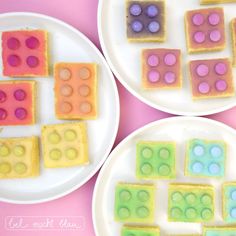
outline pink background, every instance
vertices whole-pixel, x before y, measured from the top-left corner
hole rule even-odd
[[[0,236],[21,235],[27,236],[33,234],[36,236],[42,235],[47,236],[57,235],[78,236],[78,235],[91,236],[95,235],[93,228],[91,214],[91,204],[93,188],[95,183],[96,177],[93,177],[90,181],[81,188],[65,197],[47,203],[32,205],[19,205],[0,203]],[[98,0],[0,0],[0,12],[27,11],[41,13],[58,18],[74,26],[86,35],[100,48],[98,36],[96,16]],[[84,230],[74,231],[42,231],[38,230],[33,232],[15,230],[15,231],[6,230],[4,226],[4,221],[7,216],[20,216],[18,215],[31,216],[55,216],[59,215],[70,216],[84,216],[86,226]],[[164,118],[171,115],[152,109],[135,98],[118,82],[117,83],[120,95],[121,109],[121,119],[119,131],[116,142],[116,144],[134,130],[152,121]],[[231,126],[236,128],[236,120],[232,117],[236,116],[236,108],[224,112],[216,115],[209,116],[211,118],[223,122]]]

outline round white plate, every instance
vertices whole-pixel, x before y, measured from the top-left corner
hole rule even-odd
[[[32,203],[43,202],[61,197],[78,188],[91,178],[96,173],[103,163],[108,155],[113,145],[117,133],[119,120],[119,101],[117,89],[113,76],[103,57],[97,48],[80,32],[71,26],[59,20],[47,16],[30,13],[9,13],[0,15],[0,31],[29,28],[32,29],[43,29],[49,31],[49,42],[50,64],[52,69],[53,63],[62,61],[67,62],[93,62],[97,63],[99,67],[98,90],[98,101],[99,114],[96,120],[87,121],[88,129],[89,154],[90,162],[88,166],[57,169],[45,169],[41,159],[41,173],[39,177],[28,179],[0,180],[0,200],[8,202],[19,203]],[[37,78],[38,85],[37,124],[32,126],[3,127],[0,137],[16,137],[36,135],[40,137],[40,129],[41,125],[46,124],[62,123],[67,121],[60,121],[55,118],[54,107],[54,95],[53,88],[54,84],[53,77],[47,78]]]
[[[236,131],[229,127],[223,124],[206,118],[190,117],[175,117],[161,120],[151,123],[139,129],[130,135],[119,144],[113,151],[102,168],[96,182],[93,198],[93,220],[95,231],[97,236],[119,236],[121,231],[122,224],[114,221],[114,205],[115,187],[118,182],[137,183],[154,183],[157,187],[156,195],[155,224],[159,226],[163,235],[178,234],[201,234],[201,225],[197,223],[176,223],[167,221],[167,211],[168,183],[173,182],[201,183],[214,185],[216,192],[216,224],[223,223],[221,219],[221,203],[220,194],[221,186],[224,181],[235,180],[236,176],[235,168],[236,164],[236,148],[235,144],[236,136]],[[184,176],[184,165],[185,147],[186,141],[192,138],[212,139],[215,140],[216,138],[220,140],[224,140],[227,144],[228,152],[227,150],[226,174],[225,178],[221,180],[209,178],[193,178]],[[170,181],[166,180],[144,181],[137,180],[135,176],[136,162],[136,143],[141,140],[166,140],[175,141],[177,145],[176,165],[177,173],[177,179]]]
[[[212,114],[228,109],[236,105],[236,96],[230,98],[210,99],[198,101],[193,101],[191,95],[191,90],[187,70],[187,64],[189,60],[224,57],[231,57],[231,44],[229,28],[229,23],[231,19],[235,18],[236,4],[224,4],[227,38],[227,49],[221,52],[192,55],[187,55],[184,27],[184,15],[187,10],[201,8],[198,0],[166,0],[167,10],[167,39],[165,43],[128,43],[126,36],[126,23],[125,0],[100,0],[98,11],[98,26],[101,45],[105,56],[111,68],[116,76],[125,87],[134,95],[147,104],[157,109],[170,113],[181,115],[187,115],[196,116]],[[183,56],[183,88],[180,90],[145,90],[141,88],[141,50],[145,48],[163,48],[178,48],[182,50]],[[236,77],[236,69],[234,69],[234,74]],[[215,5],[210,6],[214,7]]]

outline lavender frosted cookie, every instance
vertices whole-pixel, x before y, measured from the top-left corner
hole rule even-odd
[[[154,0],[150,1],[138,0],[127,0],[126,6],[127,22],[127,37],[129,41],[133,42],[137,41],[141,42],[145,42],[152,41],[161,42],[165,41],[165,0]]]

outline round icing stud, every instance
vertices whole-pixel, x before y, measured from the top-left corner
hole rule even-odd
[[[169,53],[165,55],[164,60],[165,64],[169,66],[172,66],[176,64],[177,60],[176,56],[174,55],[176,54],[170,53]]]
[[[142,149],[142,155],[143,157],[148,159],[152,157],[153,156],[153,152],[151,148],[146,147]]]
[[[0,120],[5,120],[7,118],[7,114],[8,115],[6,110],[2,108],[0,108]]]
[[[79,109],[82,113],[87,114],[91,112],[92,111],[92,107],[91,103],[87,102],[82,102],[79,107]]]
[[[210,25],[213,25],[214,26],[219,24],[220,22],[220,18],[219,14],[215,13],[211,13],[213,14],[210,14],[208,18],[208,23],[209,21]]]
[[[214,175],[219,174],[221,169],[219,165],[220,164],[215,163],[211,163],[208,168],[208,169],[210,173],[210,174]]]
[[[213,214],[211,210],[207,208],[203,209],[201,213],[201,217],[205,220],[210,220],[212,218]]]
[[[224,80],[217,80],[215,84],[216,91],[217,89],[220,93],[221,92],[225,91],[228,87],[227,82]]]
[[[159,81],[160,79],[160,73],[159,72],[155,70],[152,70],[148,72],[148,81],[152,83],[155,83]]]
[[[15,156],[19,156],[20,157],[24,155],[25,154],[25,150],[24,146],[20,145],[18,145],[14,147],[13,152]]]
[[[212,197],[210,195],[206,194],[205,194],[201,197],[201,201],[204,205],[208,205],[212,203]]]
[[[64,137],[66,141],[72,141],[76,140],[77,136],[76,132],[74,130],[70,129],[68,130],[66,130],[64,134]]]
[[[91,71],[87,68],[85,67],[81,67],[83,68],[80,68],[78,73],[79,77],[79,78],[84,80],[89,79],[91,75]]]
[[[176,77],[175,73],[171,72],[166,72],[164,76],[164,79],[167,84],[171,84],[175,82],[176,81]]]
[[[14,92],[14,96],[16,100],[21,101],[25,100],[26,96],[26,92],[22,89],[18,89]]]
[[[161,148],[159,151],[159,157],[163,159],[168,159],[170,156],[170,151],[166,148]]]
[[[0,148],[0,156],[5,157],[9,155],[10,153],[10,152],[9,148],[5,145],[1,145]]]
[[[150,196],[148,192],[144,190],[142,190],[138,192],[137,195],[138,199],[142,202],[145,202],[149,200]]]
[[[235,219],[236,219],[236,208],[235,207],[231,209],[230,212],[230,216]]]
[[[159,62],[159,59],[157,55],[152,55],[148,56],[147,60],[147,64],[151,67],[155,67],[158,66]]]
[[[216,158],[220,157],[223,153],[222,148],[220,146],[216,145],[212,147],[211,146],[210,152],[212,157]]]
[[[171,197],[172,201],[177,202],[181,202],[183,198],[182,194],[179,192],[174,192]]]
[[[210,89],[210,87],[208,83],[207,82],[203,82],[199,84],[198,89],[201,94],[205,94],[209,93]]]
[[[138,208],[137,208],[136,212],[139,217],[141,218],[145,218],[149,216],[149,209],[147,207],[143,206]]]
[[[129,218],[130,214],[130,210],[129,209],[125,207],[121,207],[118,211],[118,214],[120,218],[124,219]]]
[[[190,193],[186,195],[185,198],[186,202],[191,205],[195,204],[197,199],[198,198],[194,195],[196,194]]]
[[[137,33],[141,32],[143,29],[143,25],[141,21],[136,20],[132,22],[131,25],[132,30]]]
[[[71,77],[71,71],[67,68],[61,68],[59,71],[59,75],[60,79],[65,80],[69,80]]]
[[[7,42],[7,47],[12,50],[15,50],[19,48],[20,46],[20,42],[17,38],[13,37],[12,37],[8,39]]]
[[[119,194],[119,196],[120,200],[125,202],[129,201],[132,197],[131,193],[127,190],[122,190]]]
[[[196,71],[196,72],[198,76],[203,77],[207,76],[209,74],[209,70],[208,66],[204,64],[201,64],[197,66]]]
[[[170,169],[169,165],[165,164],[161,164],[163,165],[160,165],[158,169],[158,173],[162,176],[167,176],[171,173],[171,169]]]
[[[53,160],[59,160],[62,156],[62,154],[60,150],[58,149],[52,149],[49,154],[50,158]]]
[[[16,118],[18,118],[20,120],[24,120],[27,116],[27,110],[24,108],[18,108],[15,110],[15,114]]]
[[[199,31],[195,33],[193,37],[195,42],[199,44],[203,43],[205,41],[206,37],[204,33],[200,31]]]
[[[60,109],[62,113],[70,113],[72,110],[72,105],[68,102],[63,102],[62,104],[61,102]]]
[[[23,162],[19,162],[15,164],[14,166],[14,170],[17,174],[21,174],[20,175],[25,173],[27,171],[27,167]]]
[[[138,4],[132,4],[129,9],[130,14],[134,16],[138,16],[142,13],[142,9],[140,5]]]
[[[30,49],[37,49],[39,47],[40,43],[38,39],[36,37],[32,36],[28,38],[27,38],[25,42],[26,46]]]
[[[28,58],[27,56],[26,62],[29,67],[34,68],[38,66],[39,64],[39,59],[37,57],[33,56],[29,56]]]
[[[210,36],[209,36],[211,41],[214,42],[219,42],[221,39],[221,32],[218,30],[214,30],[210,32]]]
[[[197,13],[193,15],[192,18],[192,23],[197,26],[199,26],[203,24],[204,22],[204,17],[201,13]]]
[[[181,209],[176,207],[174,208],[172,208],[171,211],[171,216],[176,219],[179,219],[182,215],[183,213]]]
[[[236,201],[236,190],[233,190],[230,195],[231,199],[231,200]]]
[[[5,92],[1,90],[0,91],[0,103],[5,102],[7,98],[7,96]]]
[[[86,97],[89,96],[89,95],[91,92],[90,88],[88,87],[90,86],[84,85],[83,85],[79,87],[78,91],[80,96]]]
[[[193,149],[193,154],[198,157],[200,157],[204,155],[205,154],[205,150],[203,146],[198,144],[194,146]]]
[[[197,214],[197,211],[193,208],[187,208],[185,212],[185,214],[188,219],[192,219],[196,218]]]
[[[78,154],[78,151],[74,148],[70,148],[66,149],[66,150],[65,154],[68,159],[72,160],[76,158],[77,158]]]
[[[0,173],[3,174],[7,174],[11,172],[11,165],[7,162],[4,162],[0,163]]]
[[[152,165],[148,163],[143,163],[145,164],[142,164],[141,168],[141,172],[145,175],[150,175],[152,173],[153,169]]]
[[[17,67],[21,64],[21,60],[19,56],[15,55],[9,55],[7,59],[9,65],[13,67]]]
[[[148,30],[152,33],[156,33],[160,30],[160,26],[159,22],[155,21],[151,21],[148,25]]]
[[[73,89],[70,85],[66,84],[64,85],[62,85],[60,89],[61,96],[62,95],[66,97],[68,97],[72,95],[73,91]]]
[[[192,166],[192,171],[195,173],[201,173],[204,167],[202,163],[197,161],[198,162],[194,162]]]
[[[52,144],[58,144],[61,140],[61,138],[59,134],[55,131],[53,131],[53,132],[49,134],[48,139],[48,141]]]
[[[228,71],[227,65],[225,63],[221,62],[220,62],[216,64],[214,68],[215,72],[219,75],[225,75]]]
[[[156,7],[158,6],[156,6],[152,4],[153,5],[149,5],[146,9],[146,15],[151,18],[156,17],[159,13],[159,9]]]

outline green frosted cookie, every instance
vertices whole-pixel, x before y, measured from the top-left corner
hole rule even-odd
[[[121,235],[122,236],[160,236],[160,231],[158,227],[148,227],[132,226],[125,226],[122,228]]]

